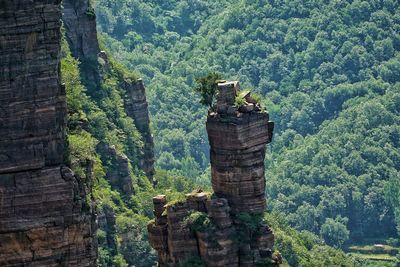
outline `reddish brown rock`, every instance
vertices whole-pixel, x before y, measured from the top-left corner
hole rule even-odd
[[[227,198],[234,213],[245,212],[256,213],[260,213],[264,212],[266,207],[265,198],[264,160],[266,148],[266,144],[272,140],[273,123],[269,121],[269,115],[265,112],[252,110],[252,112],[240,113],[231,115],[220,112],[212,114],[207,118],[207,129],[211,151],[212,185],[215,193],[219,196]],[[219,84],[219,90],[223,90],[224,95],[229,95],[226,91],[230,90],[230,95],[236,95],[239,86],[237,82],[233,83]],[[230,98],[229,101],[219,101],[216,105],[232,105]]]
[[[3,1],[0,10],[0,61],[2,65],[0,69],[0,266],[95,266],[96,260],[95,219],[91,203],[87,203],[86,197],[90,190],[90,172],[85,179],[75,176],[70,169],[62,166],[65,159],[65,119],[66,111],[65,90],[60,84],[59,64],[61,13],[60,1],[43,1],[14,0],[16,1]]]

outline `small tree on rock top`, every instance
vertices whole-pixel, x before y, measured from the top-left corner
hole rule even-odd
[[[200,93],[201,97],[200,103],[209,107],[212,108],[215,102],[215,99],[217,91],[217,86],[218,82],[221,78],[221,74],[214,72],[210,72],[207,76],[196,78],[196,85],[194,89],[196,92]]]

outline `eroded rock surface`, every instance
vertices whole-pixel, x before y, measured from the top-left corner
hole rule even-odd
[[[186,200],[167,204],[166,197],[161,195],[153,198],[155,220],[148,224],[148,228],[150,244],[159,253],[159,266],[169,266],[174,267],[184,263],[192,264],[196,258],[208,267],[239,266],[255,266],[259,264],[278,266],[281,262],[280,256],[272,253],[274,238],[272,231],[263,220],[263,214],[266,208],[264,159],[266,151],[266,144],[271,142],[274,124],[269,121],[269,116],[251,96],[249,92],[243,94],[243,105],[237,107],[235,102],[240,92],[239,82],[223,82],[218,85],[218,91],[216,113],[210,113],[207,119],[207,128],[211,150],[212,185],[215,192],[211,195],[198,191],[187,195]]]
[[[95,218],[91,204],[86,198],[90,190],[89,173],[85,179],[75,176],[69,168],[63,166],[66,155],[65,136],[65,121],[66,109],[65,90],[60,84],[59,64],[61,13],[60,1],[29,0],[17,0],[13,1],[0,1],[0,132],[0,266],[94,266],[96,261]]]

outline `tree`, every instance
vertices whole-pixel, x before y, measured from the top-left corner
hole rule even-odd
[[[387,184],[385,186],[385,199],[386,201],[392,209],[395,216],[395,219],[398,233],[400,234],[400,179],[399,175],[396,176],[391,178]]]
[[[200,103],[204,105],[208,106],[211,108],[213,107],[217,90],[217,81],[221,79],[221,75],[215,72],[210,72],[207,76],[196,78],[196,87],[193,89],[197,92],[201,94],[201,98]]]
[[[320,235],[321,234],[327,244],[332,245],[339,248],[349,239],[349,232],[345,224],[347,224],[348,220],[347,218],[343,218],[339,216],[338,215],[335,220],[331,218],[327,218],[325,222],[321,227]]]

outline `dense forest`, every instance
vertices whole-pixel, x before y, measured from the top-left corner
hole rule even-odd
[[[155,260],[146,239],[146,222],[152,215],[151,196],[167,192],[170,198],[179,198],[182,194],[198,187],[209,188],[209,147],[204,124],[208,109],[199,103],[199,97],[194,90],[196,79],[210,72],[217,72],[225,79],[239,79],[244,89],[251,88],[258,93],[276,125],[275,135],[266,158],[267,173],[268,219],[277,234],[277,247],[291,266],[365,266],[369,264],[353,258],[332,247],[341,248],[347,244],[367,239],[390,240],[395,244],[400,228],[400,55],[400,3],[391,0],[355,1],[322,1],[229,0],[219,1],[95,0],[95,7],[102,48],[114,58],[110,66],[103,70],[102,93],[95,92],[80,82],[79,62],[72,58],[65,42],[62,68],[68,94],[71,161],[77,173],[81,168],[79,160],[89,156],[95,162],[94,169],[96,178],[94,194],[102,213],[112,210],[116,215],[116,229],[100,228],[100,266],[152,266]],[[143,77],[147,88],[155,146],[158,186],[154,189],[136,166],[142,144],[133,122],[122,110],[123,94],[118,88],[121,79],[134,79]],[[110,186],[105,178],[105,172],[112,164],[97,151],[99,140],[103,140],[131,159],[130,173],[134,180],[135,195],[127,197]]]

